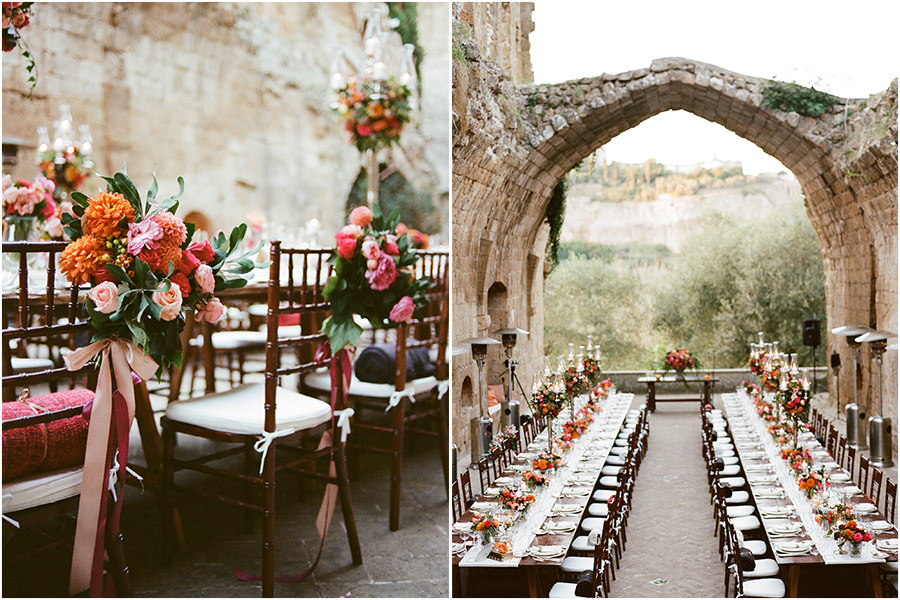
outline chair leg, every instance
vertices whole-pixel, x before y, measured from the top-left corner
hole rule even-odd
[[[107,542],[107,548],[109,556],[109,570],[113,578],[116,592],[118,597],[131,597],[133,594],[129,575],[130,571],[125,558],[124,547],[124,538],[121,532],[119,532]]]
[[[256,476],[258,463],[253,458],[258,455],[253,449],[253,445],[249,443],[244,445],[243,458],[243,471],[246,476]],[[245,480],[242,484],[242,488],[244,503],[252,504],[254,492],[254,484]],[[244,533],[249,533],[252,529],[253,515],[251,511],[245,510],[243,514]]]
[[[269,448],[265,460],[263,475],[263,510],[262,547],[262,597],[274,597],[274,549],[275,527],[275,454],[276,444],[272,444]]]
[[[353,563],[357,565],[362,564],[362,557],[352,504],[349,483],[346,460],[345,445],[338,442],[335,447],[335,463],[342,511]]]
[[[402,470],[404,443],[404,430],[405,410],[407,399],[403,398],[392,410],[393,416],[391,477],[389,529],[396,532],[399,528],[399,516],[402,476]]]

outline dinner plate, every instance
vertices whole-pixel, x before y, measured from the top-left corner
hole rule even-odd
[[[583,509],[583,507],[579,505],[568,504],[566,505],[561,505],[555,508],[552,512],[555,514],[560,515],[573,514],[580,513]]]
[[[561,495],[565,497],[581,497],[590,496],[592,489],[590,488],[567,488],[563,490]]]
[[[748,476],[749,483],[754,484],[769,484],[773,483],[777,481],[777,477],[774,475],[762,475],[758,474],[754,476]]]
[[[806,554],[812,549],[812,543],[807,541],[789,541],[787,542],[780,542],[775,544],[776,551],[786,554]]]
[[[471,509],[477,511],[485,510],[490,508],[496,505],[495,503],[481,501],[483,502],[475,502],[471,505]]]
[[[475,525],[471,522],[457,522],[453,524],[452,528],[454,532],[467,532],[472,530]]]
[[[488,488],[484,491],[484,495],[490,497],[492,496],[496,497],[498,495],[502,488],[496,487],[491,487],[493,488]]]
[[[842,472],[838,472],[828,476],[831,481],[833,482],[850,481],[850,475]]]
[[[879,539],[875,541],[875,546],[879,549],[892,552],[896,552],[898,548],[898,538],[888,538],[886,539]]]
[[[466,545],[463,543],[454,543],[452,544],[451,545],[451,553],[454,554],[460,553],[464,551],[466,549]]]
[[[845,494],[858,494],[862,493],[861,489],[855,485],[850,485],[842,487],[835,487],[834,489]]]
[[[839,469],[840,465],[834,461],[824,462],[824,467],[829,470],[834,469]]]
[[[786,523],[784,524],[776,525],[771,528],[768,528],[768,531],[773,534],[780,535],[789,535],[793,534],[798,533],[804,528],[798,523]]]
[[[544,530],[550,533],[564,533],[573,531],[577,527],[577,523],[572,521],[559,521],[561,522],[556,522],[545,525]]]
[[[494,485],[503,486],[507,485],[513,481],[512,477],[506,476],[496,478],[493,483]]]
[[[566,551],[564,547],[560,546],[551,545],[549,546],[534,546],[529,550],[529,554],[534,557],[546,558],[550,558],[562,556]]]
[[[792,507],[788,507],[774,507],[766,509],[761,509],[762,516],[767,517],[779,517],[786,516],[794,514],[794,510]]]
[[[874,531],[880,532],[887,531],[891,530],[893,527],[891,523],[885,520],[878,520],[870,523],[870,528]]]
[[[878,511],[875,505],[871,503],[859,503],[853,506],[853,510],[859,513],[863,514],[872,513]]]

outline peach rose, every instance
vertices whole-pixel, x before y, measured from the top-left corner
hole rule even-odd
[[[161,307],[160,319],[164,321],[171,321],[178,317],[180,313],[182,305],[182,297],[180,287],[174,284],[169,283],[169,289],[164,291],[166,284],[164,283],[152,294],[152,300]]]
[[[213,293],[215,290],[215,277],[212,268],[206,264],[201,264],[196,269],[194,275],[195,280],[203,292],[208,293]]]
[[[96,311],[106,314],[112,313],[117,309],[119,304],[117,287],[115,283],[107,281],[96,286],[89,291],[88,296],[94,303]]]
[[[370,224],[373,219],[373,212],[366,206],[359,206],[351,211],[349,219],[351,223],[359,227],[364,227]]]
[[[225,311],[225,307],[217,297],[212,297],[209,302],[197,312],[196,316],[197,320],[201,319],[211,324],[218,322],[222,317]]]

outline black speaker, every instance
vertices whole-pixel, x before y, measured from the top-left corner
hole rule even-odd
[[[803,342],[804,346],[817,346],[821,344],[820,329],[820,319],[805,319],[803,322],[803,328],[802,332]]]

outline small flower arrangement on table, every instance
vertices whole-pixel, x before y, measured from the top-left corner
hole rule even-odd
[[[777,445],[782,446],[786,445],[792,441],[793,437],[793,426],[788,421],[783,421],[779,422],[773,422],[767,429]]]
[[[499,432],[495,440],[491,445],[491,449],[501,448],[505,443],[510,442],[512,450],[517,453],[518,449],[518,430],[512,425],[508,425]]]
[[[526,486],[529,490],[533,490],[539,487],[549,485],[550,481],[547,475],[538,471],[527,470],[522,474],[522,478]]]
[[[427,277],[415,278],[414,266],[419,258],[410,245],[407,235],[398,233],[399,209],[395,209],[386,219],[377,204],[371,209],[365,206],[356,208],[350,213],[350,223],[335,235],[337,247],[329,260],[335,268],[322,293],[331,305],[332,314],[323,324],[323,332],[328,336],[331,351],[336,353],[349,346],[356,347],[363,330],[354,320],[353,315],[357,314],[369,320],[375,328],[395,327],[410,320],[416,311],[427,304],[426,292],[434,285]]]
[[[859,554],[862,544],[869,542],[873,539],[872,534],[864,529],[856,520],[850,520],[841,527],[838,527],[833,534],[834,539],[836,540],[839,548],[844,551],[845,546],[849,545],[849,550],[850,554]]]
[[[593,389],[599,382],[603,375],[601,370],[599,361],[589,353],[583,356],[582,364],[583,366],[583,373],[588,380],[591,388]]]
[[[583,372],[578,370],[576,366],[570,365],[564,370],[564,377],[566,389],[566,394],[571,397],[582,395],[590,392],[590,383],[587,377]]]
[[[3,210],[4,228],[14,227],[16,240],[28,241],[34,236],[50,240],[62,240],[64,233],[59,207],[52,197],[56,186],[53,181],[39,174],[32,182],[22,179],[14,180],[8,175],[4,175],[2,180],[3,194]]]
[[[673,370],[682,377],[685,370],[689,369],[694,370],[699,368],[699,361],[693,353],[685,348],[677,348],[668,352],[665,357],[663,363],[663,368],[665,372]]]
[[[534,405],[539,413],[552,419],[558,416],[567,401],[566,394],[554,390],[553,386],[549,384],[541,384],[534,390],[532,398]]]
[[[824,467],[820,467],[816,470],[810,466],[806,470],[802,471],[798,480],[798,487],[811,499],[818,494],[824,492],[825,488],[831,484],[824,472]]]
[[[474,513],[472,521],[474,525],[474,529],[481,534],[484,543],[488,542],[499,533],[499,521],[493,517],[490,513]]]
[[[516,511],[520,513],[525,511],[535,500],[534,496],[530,494],[521,494],[508,488],[504,488],[500,490],[499,497],[500,504],[505,508]]]
[[[561,456],[555,453],[543,452],[538,455],[537,457],[532,460],[532,468],[536,471],[546,471],[558,468],[564,464]]]
[[[215,324],[222,316],[225,308],[215,294],[226,289],[243,287],[249,280],[249,273],[258,266],[246,255],[235,254],[247,229],[244,224],[235,227],[228,238],[222,233],[211,241],[191,242],[194,226],[175,216],[184,181],[178,177],[179,193],[159,203],[155,203],[158,187],[155,176],[144,203],[130,178],[122,171],[106,178],[107,190],[91,198],[77,192],[72,193],[74,215],[63,214],[64,230],[72,241],[59,257],[59,268],[71,283],[91,285],[85,307],[88,320],[94,330],[94,341],[105,338],[118,338],[130,341],[159,364],[158,377],[165,365],[181,365],[181,343],[179,335],[185,326],[184,309],[194,308],[197,318]]]
[[[787,462],[789,467],[797,473],[801,473],[809,469],[813,463],[813,458],[807,449],[801,447],[796,449],[784,448],[781,452],[781,458]]]
[[[74,145],[65,149],[62,154],[64,162],[60,164],[55,163],[56,153],[52,148],[48,148],[38,155],[38,168],[45,177],[53,181],[59,189],[71,192],[77,190],[92,173],[93,162],[88,155],[83,154],[80,146]]]
[[[780,405],[785,414],[791,418],[803,422],[807,421],[810,409],[810,405],[812,397],[810,390],[805,388],[799,381],[792,379],[787,383],[786,389],[779,389],[776,395],[776,400]]]
[[[760,374],[762,387],[769,392],[777,392],[779,388],[780,374],[780,366],[772,366],[771,371],[763,371],[761,375]]]
[[[411,90],[392,77],[383,80],[367,77],[350,81],[336,90],[337,100],[331,107],[343,121],[346,129],[351,134],[351,140],[359,151],[374,150],[381,146],[388,146],[397,142],[405,124],[410,120],[412,110],[410,104]]]
[[[830,534],[832,534],[838,530],[843,528],[844,524],[850,522],[854,519],[853,506],[840,503],[833,505],[822,504],[816,507],[814,520]]]
[[[756,398],[761,396],[762,394],[760,387],[756,384],[752,382],[742,381],[741,385],[744,391],[752,398]]]

